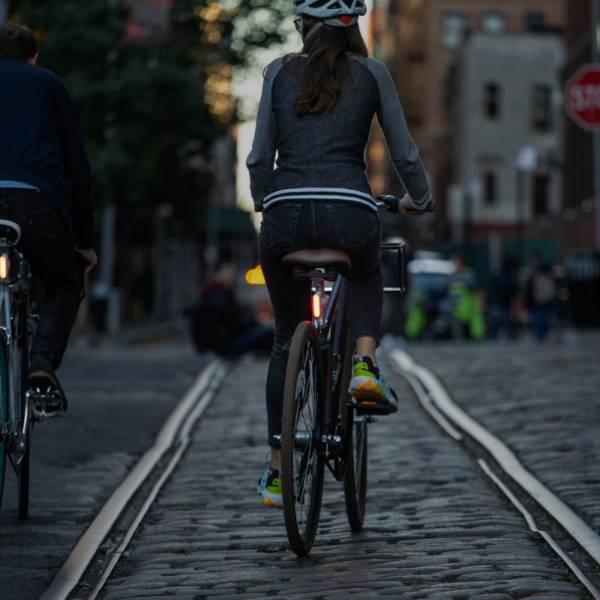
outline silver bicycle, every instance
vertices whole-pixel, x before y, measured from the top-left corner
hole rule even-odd
[[[15,247],[21,236],[20,226],[12,221],[0,220],[0,425],[1,429],[0,446],[0,506],[2,500],[7,458],[18,479],[18,517],[25,520],[28,515],[31,436],[34,422],[43,420],[46,415],[43,403],[33,410],[33,403],[28,390],[29,352],[35,326],[35,317],[31,311],[31,273],[29,265],[23,256]]]

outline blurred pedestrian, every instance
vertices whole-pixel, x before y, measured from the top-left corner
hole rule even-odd
[[[539,251],[533,251],[530,256],[530,262],[532,266],[532,274],[527,286],[527,304],[531,315],[533,332],[536,340],[541,341],[545,339],[550,331],[552,320],[554,303],[557,293],[557,286],[550,267]]]
[[[80,116],[66,85],[57,75],[35,65],[38,57],[36,40],[30,29],[15,23],[0,24],[0,218],[19,224],[22,233],[17,246],[37,273],[44,289],[44,299],[31,350],[31,365],[28,384],[34,395],[34,403],[42,394],[51,397],[45,404],[45,413],[65,411],[67,407],[66,398],[55,372],[60,366],[82,297],[83,279],[98,261],[93,247],[94,220],[91,187],[92,180],[91,169],[86,152]]]
[[[490,321],[490,330],[489,335],[491,339],[498,339],[501,330],[505,329],[507,339],[516,339],[517,329],[517,325],[514,310],[514,303],[519,293],[519,288],[516,279],[516,263],[514,258],[506,255],[502,260],[501,267],[492,277],[488,298],[488,313]]]
[[[213,278],[206,283],[202,290],[202,299],[198,305],[188,310],[186,314],[190,317],[192,334],[195,345],[199,352],[209,349],[227,357],[234,357],[252,350],[261,350],[270,351],[273,345],[274,331],[272,327],[258,324],[249,310],[245,309],[238,300],[234,290],[237,277],[237,266],[231,262],[222,262]]]
[[[450,290],[453,304],[452,313],[452,331],[454,339],[482,339],[485,335],[485,323],[479,300],[477,277],[474,270],[466,264],[461,256],[457,255],[450,257],[456,269],[451,277]]]

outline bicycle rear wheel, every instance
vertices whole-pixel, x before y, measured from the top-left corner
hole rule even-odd
[[[344,492],[347,516],[350,527],[353,531],[358,532],[362,530],[365,516],[367,483],[367,421],[365,416],[356,416],[354,410],[348,406],[349,395],[348,390],[352,372],[352,356],[353,346],[349,331],[345,354],[340,393],[340,407],[342,423],[348,437],[348,455],[346,459],[344,475]]]
[[[4,344],[0,341],[0,430],[8,420],[8,396],[7,373],[6,353]],[[6,469],[6,447],[4,442],[0,438],[0,506],[1,508]]]
[[[311,322],[302,322],[297,328],[293,338],[288,361],[283,402],[282,437],[282,465],[281,472],[283,509],[286,529],[291,548],[300,557],[309,553],[314,541],[319,520],[323,487],[324,462],[318,452],[324,415],[325,385],[321,347],[318,334]]]
[[[19,518],[23,520],[28,518],[29,498],[30,466],[30,451],[33,426],[33,420],[30,409],[27,405],[29,401],[27,396],[28,384],[29,362],[29,348],[32,337],[32,332],[28,323],[26,320],[25,327],[27,337],[23,342],[21,349],[20,364],[19,391],[19,399],[20,417],[25,420],[25,451],[21,459],[18,477],[18,510]]]

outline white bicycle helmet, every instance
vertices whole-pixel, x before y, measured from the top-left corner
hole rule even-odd
[[[313,17],[320,20],[304,37],[304,41],[320,28],[324,24],[334,27],[348,27],[357,23],[358,17],[366,14],[367,10],[365,0],[294,0],[294,13],[299,16],[305,15]]]

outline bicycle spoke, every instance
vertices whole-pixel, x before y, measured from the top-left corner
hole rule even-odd
[[[302,368],[297,379],[296,396],[297,400],[296,411],[296,425],[294,433],[303,431],[313,433],[316,425],[315,413],[316,395],[316,368],[313,347],[307,342],[304,348],[302,363]],[[296,500],[296,514],[299,527],[304,530],[308,522],[308,513],[310,505],[310,497],[312,493],[313,465],[314,456],[312,435],[307,447],[299,448],[294,448],[294,493]]]

